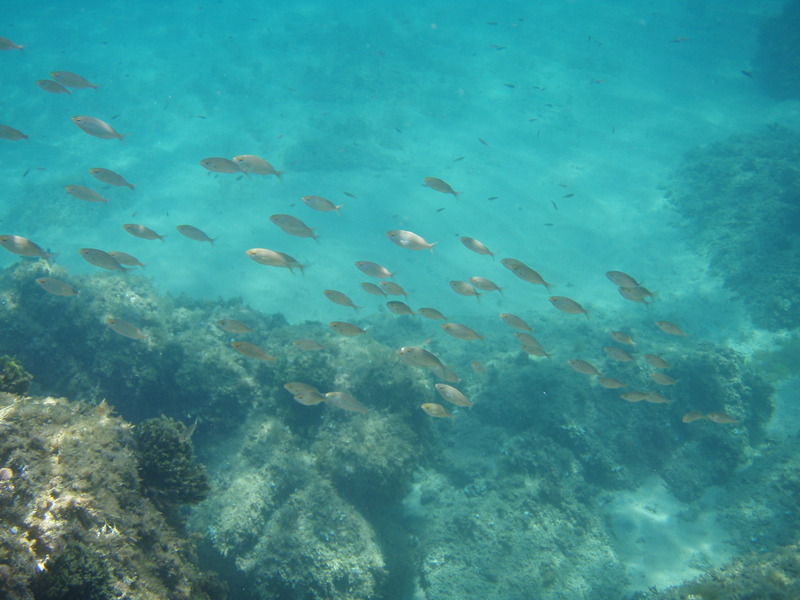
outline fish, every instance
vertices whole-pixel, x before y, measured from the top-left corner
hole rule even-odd
[[[604,274],[611,282],[620,287],[639,287],[640,285],[635,278],[621,271],[609,271]]]
[[[675,324],[671,322],[661,320],[663,321],[655,321],[655,325],[663,332],[671,335],[682,336],[687,336],[687,334],[681,330],[681,328]]]
[[[335,212],[338,214],[343,205],[336,205],[332,202],[322,197],[311,195],[301,197],[301,200],[305,205],[314,210],[322,212]]]
[[[108,317],[104,321],[112,331],[127,338],[137,340],[145,340],[148,336],[141,331],[137,326],[124,320]]]
[[[388,239],[400,247],[412,250],[420,250],[429,249],[432,251],[433,247],[439,242],[428,243],[425,239],[413,232],[404,230],[392,230],[385,232]]]
[[[733,418],[723,412],[711,412],[706,414],[706,418],[711,421],[715,423],[722,424],[733,424],[741,422],[741,421]]]
[[[385,297],[387,294],[381,287],[370,282],[363,282],[359,284],[363,290],[368,293],[373,295]]]
[[[366,333],[365,330],[351,323],[339,321],[334,321],[329,323],[329,327],[335,332],[341,335],[351,337],[361,335]]]
[[[486,292],[497,291],[502,294],[502,289],[498,286],[492,281],[486,278],[478,276],[469,277],[469,281],[474,287]]]
[[[13,235],[0,235],[0,246],[13,253],[21,256],[42,258],[50,262],[55,256],[55,254],[47,252],[35,243],[28,239],[21,236]]]
[[[72,92],[59,83],[55,81],[48,79],[42,79],[35,82],[38,87],[44,91],[54,94],[68,94]]]
[[[278,179],[282,178],[283,171],[278,171],[267,161],[257,156],[244,154],[236,156],[232,159],[241,172],[260,175],[275,175]]]
[[[550,358],[550,355],[546,351],[541,345],[531,346],[533,345],[521,345],[520,349],[527,354],[533,356],[543,357]]]
[[[462,392],[452,386],[440,383],[433,385],[443,399],[455,405],[465,407],[470,407],[473,405]]]
[[[122,142],[125,136],[116,132],[112,126],[98,118],[89,116],[71,116],[72,122],[82,130],[89,135],[103,139],[117,139]]]
[[[123,224],[122,226],[125,231],[136,237],[147,240],[155,240],[157,239],[163,242],[164,235],[160,235],[148,227],[138,224]]]
[[[513,314],[509,313],[500,313],[499,316],[504,323],[513,328],[522,331],[527,331],[529,332],[533,330],[524,320],[517,316]]]
[[[209,242],[213,246],[214,241],[218,238],[211,238],[201,230],[193,226],[184,224],[176,226],[176,230],[187,238],[201,242]]]
[[[126,181],[125,178],[115,172],[104,168],[96,167],[89,169],[90,174],[100,181],[109,185],[123,187],[127,187],[134,191],[136,186]]]
[[[391,278],[394,274],[383,266],[377,263],[369,261],[356,261],[355,266],[366,275],[377,278]]]
[[[422,307],[416,312],[425,318],[432,320],[442,320],[447,321],[447,317],[442,314],[441,312],[434,308],[428,307]]]
[[[323,295],[329,300],[334,303],[344,306],[352,308],[357,311],[360,307],[356,306],[348,296],[341,292],[335,290],[327,289],[323,291]]]
[[[298,268],[302,272],[306,265],[302,265],[295,259],[289,255],[284,253],[262,248],[251,248],[245,252],[254,261],[262,265],[286,268],[293,272],[294,268]]]
[[[0,37],[0,50],[23,50],[24,46],[15,43],[9,39],[4,37]]]
[[[293,399],[301,405],[310,406],[316,405],[326,401],[326,397],[318,391],[309,391],[307,392],[300,392],[293,395]]]
[[[683,423],[690,423],[699,420],[705,420],[707,417],[698,411],[690,411],[685,414],[681,419]]]
[[[80,255],[88,262],[93,265],[108,270],[118,270],[124,272],[128,271],[130,269],[124,267],[112,256],[108,253],[99,249],[87,248],[81,248],[79,251]]]
[[[500,262],[519,278],[530,283],[538,285],[542,285],[549,290],[551,284],[545,281],[539,273],[532,269],[522,262],[512,258],[503,258]]]
[[[178,440],[180,443],[184,443],[188,442],[191,438],[193,434],[196,429],[198,422],[197,416],[195,420],[190,426],[184,428],[182,432],[178,435]]]
[[[423,180],[423,185],[428,187],[436,191],[446,194],[451,194],[457,199],[461,192],[457,192],[447,183],[441,179],[434,177],[425,177]]]
[[[386,305],[390,312],[402,316],[414,316],[414,312],[412,308],[405,303],[400,301],[388,301]]]
[[[635,345],[634,340],[627,334],[623,332],[619,331],[611,331],[610,334],[613,339],[619,343],[630,345]]]
[[[67,283],[57,279],[49,277],[43,277],[35,279],[35,282],[47,292],[54,295],[63,296],[75,296],[80,293]]]
[[[271,356],[258,346],[249,342],[243,341],[234,341],[230,344],[235,350],[247,357],[262,361],[275,361],[276,357]]]
[[[446,367],[437,356],[421,347],[409,346],[399,348],[398,354],[405,362],[412,366],[422,368],[427,368],[433,370],[444,370]]]
[[[525,347],[536,348],[542,348],[541,343],[535,338],[526,332],[522,331],[518,331],[513,334],[521,346]]]
[[[146,264],[142,263],[136,258],[126,253],[118,251],[109,251],[108,254],[117,260],[120,265],[129,266],[137,266],[145,268]]]
[[[610,389],[616,389],[621,388],[627,385],[615,378],[607,377],[598,377],[597,381],[602,387]]]
[[[468,249],[478,254],[491,256],[494,261],[494,253],[484,244],[478,240],[474,238],[466,236],[461,236],[459,239],[464,246]]]
[[[63,86],[79,89],[83,89],[88,88],[97,89],[98,86],[90,82],[80,75],[66,71],[55,71],[50,73],[50,75],[55,81]]]
[[[315,393],[320,394],[320,391],[314,386],[301,382],[293,381],[293,382],[284,383],[283,387],[292,394],[294,395],[306,393]]]
[[[208,157],[199,161],[200,165],[209,171],[217,173],[231,174],[236,173],[242,173],[242,171],[238,164],[224,157]]]
[[[606,354],[610,357],[616,360],[624,362],[629,362],[634,360],[633,356],[621,349],[616,347],[607,346],[603,349]]]
[[[567,363],[571,368],[580,373],[592,376],[600,376],[600,372],[590,363],[586,361],[579,359],[572,359],[567,361]]]
[[[672,401],[657,392],[647,392],[645,399],[648,403],[655,403],[668,404]]]
[[[442,324],[441,327],[446,333],[455,338],[463,340],[472,340],[483,339],[482,336],[472,329],[464,325],[456,323],[449,322]]]
[[[439,418],[454,418],[454,415],[448,413],[446,409],[439,404],[435,403],[423,403],[420,407],[425,413],[432,417]]]
[[[240,321],[232,319],[217,320],[215,324],[224,331],[237,334],[249,333],[253,331],[248,325]]]
[[[12,127],[5,125],[0,125],[0,139],[3,139],[11,141],[27,140],[28,136],[16,129]]]
[[[471,370],[476,374],[486,374],[486,368],[482,362],[478,361],[471,361],[470,366]]]
[[[445,381],[452,383],[458,383],[461,381],[457,374],[453,370],[446,366],[441,369],[434,369],[433,372],[436,376]]]
[[[584,313],[588,318],[588,310],[584,309],[579,303],[569,298],[562,296],[550,296],[548,299],[554,307],[563,312],[570,314],[577,314]]]
[[[314,233],[314,229],[309,227],[299,219],[287,214],[274,214],[269,217],[269,220],[276,225],[286,233],[293,236],[304,238],[311,238],[316,241],[319,236]]]
[[[292,345],[299,349],[299,350],[307,352],[318,351],[325,349],[325,347],[314,340],[310,339],[301,339],[292,341]]]
[[[638,303],[649,304],[655,299],[656,294],[653,292],[642,286],[637,286],[635,287],[619,287],[618,290],[621,295],[627,300]],[[647,300],[648,296],[652,300]]]
[[[402,296],[407,297],[408,295],[404,288],[396,283],[389,281],[379,281],[379,286],[385,294],[397,296]]]
[[[92,189],[79,185],[68,185],[63,187],[67,193],[81,200],[88,202],[96,202],[107,203],[108,200]]]
[[[665,369],[670,368],[670,364],[662,358],[656,355],[650,354],[643,354],[643,358],[654,368]]]
[[[368,412],[369,408],[363,404],[350,394],[346,392],[336,391],[324,393],[326,401],[331,405],[341,409],[356,412]]]
[[[455,280],[449,282],[451,289],[455,292],[460,295],[467,296],[474,296],[479,301],[480,295],[471,284],[464,281],[459,281]]]
[[[648,376],[656,383],[665,386],[677,384],[677,380],[666,374],[658,371],[648,373]]]
[[[620,395],[620,398],[628,402],[632,402],[633,403],[642,401],[646,399],[648,395],[647,393],[636,391],[630,391],[632,392],[627,392]]]

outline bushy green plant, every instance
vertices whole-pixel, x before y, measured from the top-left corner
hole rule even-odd
[[[80,542],[74,542],[68,546],[64,552],[47,565],[47,569],[36,576],[31,583],[31,589],[35,600],[106,600],[114,597],[110,582],[110,571],[103,559]]]
[[[182,504],[193,504],[202,501],[207,495],[209,488],[208,478],[204,466],[196,464],[191,443],[185,434],[186,430],[185,426],[170,418],[162,416],[158,418],[149,419],[136,426],[134,432],[137,445],[136,453],[138,464],[138,470],[143,494],[151,498],[162,511],[170,510]]]
[[[0,356],[0,392],[6,392],[20,395],[25,394],[28,390],[33,376],[27,372],[16,358],[6,355]]]

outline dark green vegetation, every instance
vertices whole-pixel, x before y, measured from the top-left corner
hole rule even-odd
[[[32,580],[31,589],[35,600],[109,600],[113,598],[109,568],[100,554],[77,541],[71,544],[56,558],[48,565],[47,570],[36,575]]]
[[[182,437],[188,428],[168,417],[163,417],[147,419],[135,428],[136,454],[142,493],[165,512],[171,511],[183,504],[195,504],[203,500],[208,494],[209,486],[205,468],[195,462],[191,441]]]
[[[755,324],[768,329],[800,328],[800,245],[798,241],[800,218],[800,134],[773,124],[759,132],[734,135],[726,140],[690,151],[673,177],[668,194],[671,203],[681,216],[681,228],[686,231],[688,242],[699,252],[707,256],[713,273],[723,278],[725,285],[745,302]],[[795,35],[800,35],[800,28],[794,28]]]
[[[766,20],[761,26],[758,38],[758,49],[754,64],[756,68],[755,75],[768,94],[779,100],[800,99],[800,1],[792,0],[785,5],[782,14]]]
[[[25,371],[24,367],[14,358],[6,355],[0,357],[0,392],[5,392],[15,394],[23,394],[27,392],[33,376]]]

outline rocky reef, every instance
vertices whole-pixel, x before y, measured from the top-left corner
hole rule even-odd
[[[72,277],[43,261],[23,260],[1,273],[0,343],[33,371],[32,392],[73,391],[82,402],[11,398],[1,427],[13,433],[0,447],[0,509],[9,511],[0,561],[5,588],[27,600],[41,562],[59,572],[78,561],[86,564],[98,594],[147,598],[163,585],[171,590],[163,598],[212,596],[212,581],[193,565],[194,549],[179,533],[184,526],[202,541],[202,554],[236,583],[239,600],[458,598],[479,594],[487,600],[534,596],[547,600],[581,597],[619,597],[631,585],[604,509],[619,492],[632,492],[656,474],[672,495],[690,505],[715,487],[728,488],[762,445],[773,409],[772,388],[740,353],[710,344],[643,331],[636,342],[670,360],[672,381],[660,402],[629,402],[558,360],[532,358],[495,337],[481,342],[482,369],[470,370],[474,354],[462,341],[434,339],[429,346],[463,377],[456,385],[474,404],[471,408],[448,406],[455,418],[431,419],[419,406],[438,401],[431,372],[409,366],[396,355],[399,346],[428,336],[419,321],[374,316],[371,336],[339,337],[317,322],[290,326],[278,315],[263,315],[236,301],[222,303],[160,296],[146,279],[131,274]],[[656,390],[644,360],[621,362],[603,354],[600,340],[595,349],[581,342],[600,370],[624,379],[632,389]],[[216,321],[235,318],[253,330],[240,336],[267,349],[275,361],[256,360],[235,351]],[[297,381],[328,391],[349,392],[361,405],[296,402],[283,384]],[[44,275],[68,279],[80,296],[47,295],[33,280]],[[101,322],[106,315],[127,319],[144,329],[144,340],[121,337]],[[569,325],[551,324],[551,335],[562,340],[580,337],[598,324],[586,322],[578,333]],[[689,411],[729,414],[731,422],[681,421]],[[302,352],[292,342],[312,338],[324,348]],[[126,421],[112,415],[104,397],[119,407]],[[788,538],[773,537],[765,547],[788,543]],[[194,447],[205,467],[193,462]]]
[[[686,234],[686,241],[709,260],[711,271],[723,279],[727,287],[744,301],[756,325],[769,329],[797,329],[800,325],[800,247],[797,243],[798,224],[800,220],[800,134],[777,125],[772,125],[756,132],[734,135],[727,139],[688,152],[667,188],[668,200],[680,216],[680,227]]]
[[[224,590],[214,577],[197,568],[192,545],[184,534],[167,524],[162,513],[143,495],[137,472],[139,464],[131,425],[115,415],[105,403],[95,406],[51,397],[33,398],[0,393],[0,580],[0,596],[12,600],[52,600],[68,598],[99,600],[125,598],[147,600],[216,599],[224,597]]]

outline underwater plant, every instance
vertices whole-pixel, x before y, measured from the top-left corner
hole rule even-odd
[[[135,428],[134,435],[137,444],[136,453],[139,474],[143,494],[151,499],[162,512],[170,512],[182,504],[194,504],[200,502],[208,495],[209,487],[205,467],[195,463],[193,448],[190,441],[185,435],[186,427],[171,418],[163,416],[144,421]]]
[[[6,355],[0,356],[0,392],[6,392],[16,394],[25,394],[28,390],[33,376],[25,370],[17,358]]]
[[[106,600],[115,597],[111,589],[109,568],[101,556],[80,542],[71,542],[60,556],[48,564],[47,569],[38,574],[30,584],[35,600]]]

